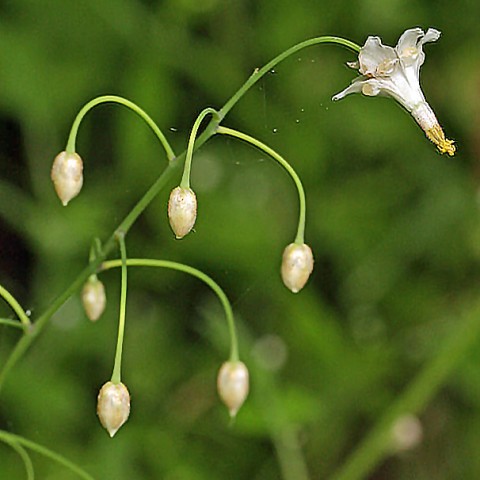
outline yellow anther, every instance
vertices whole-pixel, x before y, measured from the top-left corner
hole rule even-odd
[[[446,153],[451,156],[454,156],[456,149],[455,145],[453,140],[446,139],[443,131],[440,125],[436,124],[431,128],[426,131],[427,136],[437,147],[441,154]]]

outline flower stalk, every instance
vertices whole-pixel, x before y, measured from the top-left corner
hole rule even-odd
[[[101,104],[108,103],[115,103],[126,107],[141,117],[147,124],[158,138],[166,154],[169,161],[173,160],[175,158],[175,154],[164,134],[155,122],[146,112],[133,102],[120,96],[112,95],[103,95],[95,98],[88,102],[78,113],[72,125],[68,139],[66,151],[73,154],[76,150],[76,139],[81,122],[87,113],[93,108]]]
[[[31,322],[26,313],[19,303],[15,298],[7,289],[0,285],[0,296],[5,300],[15,313],[18,317],[26,334],[31,326]],[[5,321],[2,321],[3,324],[8,324],[12,325],[13,324],[5,319]]]
[[[217,129],[217,133],[232,136],[244,141],[252,145],[265,152],[285,169],[294,182],[297,190],[299,201],[299,217],[297,231],[295,239],[295,243],[302,244],[304,243],[304,239],[306,215],[306,198],[304,189],[301,181],[298,175],[291,165],[280,155],[274,150],[257,139],[246,134],[220,125]]]
[[[45,457],[50,459],[63,466],[84,480],[95,480],[91,475],[69,460],[55,452],[37,443],[14,434],[1,430],[0,431],[0,441],[6,442],[10,445],[14,444],[24,448],[26,448],[40,454]]]
[[[127,283],[127,258],[124,234],[123,232],[117,232],[117,239],[119,244],[121,256],[121,283],[120,304],[119,321],[117,342],[114,366],[111,381],[113,384],[117,384],[121,383],[121,370],[123,346],[124,334],[125,329],[126,311]]]
[[[228,298],[221,287],[210,277],[201,271],[190,266],[176,262],[164,260],[134,258],[130,258],[125,261],[128,267],[138,266],[143,267],[149,267],[164,268],[184,272],[201,280],[211,288],[217,296],[223,307],[226,319],[230,337],[230,351],[229,360],[236,363],[239,359],[238,341],[233,312]],[[122,260],[109,260],[103,262],[100,267],[101,272],[114,268],[122,267]]]

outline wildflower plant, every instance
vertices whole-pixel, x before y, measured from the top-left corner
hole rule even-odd
[[[88,264],[45,310],[34,317],[29,316],[11,292],[0,285],[0,295],[11,308],[17,319],[0,319],[0,324],[19,329],[18,342],[0,369],[0,391],[15,366],[46,327],[54,314],[71,296],[80,293],[87,317],[94,322],[100,319],[105,308],[115,308],[116,299],[107,296],[101,277],[104,271],[116,268],[121,270],[118,333],[111,377],[105,371],[105,382],[99,389],[97,411],[100,422],[111,437],[120,433],[135,407],[135,391],[130,393],[122,373],[123,348],[127,317],[128,271],[132,268],[172,269],[197,278],[214,291],[223,307],[230,340],[228,359],[218,363],[217,392],[233,418],[248,399],[249,391],[255,390],[255,384],[250,385],[249,366],[241,360],[233,311],[226,294],[214,280],[195,267],[164,259],[130,258],[127,253],[128,234],[140,216],[155,198],[172,184],[176,185],[171,192],[165,214],[177,239],[185,238],[194,228],[196,217],[202,215],[201,196],[197,197],[191,183],[190,173],[196,151],[214,136],[227,136],[244,142],[262,151],[281,166],[293,181],[298,197],[298,223],[291,242],[278,254],[281,278],[290,291],[296,293],[304,289],[314,269],[314,256],[310,247],[305,241],[306,225],[306,195],[301,181],[291,163],[264,142],[244,132],[228,127],[226,121],[229,112],[257,82],[282,61],[305,48],[320,44],[329,44],[345,47],[358,56],[358,62],[348,63],[362,74],[347,88],[332,98],[338,100],[351,93],[360,92],[367,96],[386,95],[394,98],[412,115],[441,153],[455,154],[454,142],[446,138],[420,87],[419,72],[425,58],[423,47],[425,43],[437,40],[440,34],[432,28],[425,33],[417,28],[404,32],[395,48],[384,46],[378,37],[369,37],[363,47],[343,38],[324,36],[302,42],[286,50],[261,68],[255,69],[249,78],[220,109],[206,107],[194,121],[185,152],[176,154],[162,130],[148,114],[131,100],[115,95],[100,96],[87,103],[75,117],[65,149],[54,159],[51,175],[55,190],[63,206],[68,207],[72,201],[80,201],[84,179],[83,174],[89,167],[88,158],[81,159],[76,147],[76,141],[83,118],[94,108],[106,103],[121,105],[139,116],[151,128],[167,158],[164,170],[105,241],[93,240]],[[45,455],[85,479],[94,477],[56,453],[36,443],[2,430],[0,440],[14,449],[24,463],[27,477],[33,478],[33,465],[28,450]],[[419,409],[450,369],[444,366],[443,372],[421,397],[415,396],[409,410]],[[381,447],[374,450],[380,457],[384,452]],[[134,376],[127,368],[126,378]],[[355,478],[340,474],[337,478]],[[207,234],[199,229],[197,235]]]

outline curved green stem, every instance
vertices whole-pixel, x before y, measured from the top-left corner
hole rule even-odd
[[[139,216],[156,196],[172,179],[177,170],[181,165],[183,155],[168,164],[167,168],[163,172],[150,188],[127,215],[104,245],[102,250],[92,262],[82,270],[73,281],[46,309],[38,318],[36,322],[30,326],[29,335],[23,335],[17,343],[14,349],[3,365],[0,371],[0,392],[9,373],[47,324],[55,312],[77,291],[81,288],[90,275],[96,272],[99,265],[114,249],[117,245],[117,232],[121,232],[125,235]]]
[[[286,50],[273,59],[261,68],[255,70],[249,78],[232,97],[228,100],[219,113],[222,120],[226,115],[246,92],[260,79],[282,61],[301,50],[307,47],[324,43],[328,43],[337,44],[348,48],[357,53],[359,52],[361,47],[356,44],[355,43],[345,39],[333,36],[322,36],[307,40],[297,44]]]
[[[10,444],[14,443],[21,446],[38,453],[48,458],[65,467],[85,480],[94,480],[94,478],[82,469],[64,457],[41,445],[17,435],[0,430],[0,440]]]
[[[219,120],[218,112],[214,109],[209,107],[203,110],[198,116],[193,126],[191,131],[187,148],[186,157],[182,179],[179,187],[186,188],[190,188],[190,183],[191,165],[193,156],[193,152],[198,130],[202,122],[207,115],[212,115],[214,120]]]
[[[9,305],[16,314],[20,320],[26,332],[31,325],[30,319],[28,317],[26,313],[20,305],[18,301],[14,298],[12,294],[1,285],[0,286],[0,295]],[[2,322],[5,323],[7,322]]]
[[[67,144],[66,149],[67,152],[72,153],[76,151],[76,139],[81,121],[88,112],[90,110],[96,106],[103,103],[116,103],[124,106],[130,109],[140,116],[145,121],[155,134],[160,141],[167,155],[168,160],[170,161],[174,159],[175,155],[164,134],[151,117],[142,109],[132,102],[122,97],[113,95],[104,95],[96,98],[87,103],[78,113],[72,125]]]
[[[190,266],[171,261],[150,259],[134,259],[130,258],[125,262],[129,266],[158,267],[171,269],[183,272],[198,278],[208,285],[212,289],[219,299],[224,309],[229,331],[231,343],[229,361],[239,361],[238,343],[233,313],[230,303],[227,296],[218,284],[210,277],[201,271]],[[100,269],[103,271],[123,265],[121,260],[110,260],[102,263]]]
[[[433,356],[397,399],[387,410],[370,432],[333,476],[330,480],[360,480],[366,478],[379,462],[394,451],[392,447],[392,428],[396,420],[406,414],[419,414],[445,382],[456,366],[478,339],[480,332],[480,323],[478,319],[480,315],[480,302],[471,307],[466,314],[463,322],[455,321],[452,330],[452,334],[448,336],[437,354]]]
[[[120,233],[117,235],[121,254],[121,283],[120,306],[119,322],[117,342],[116,352],[113,372],[112,374],[111,381],[115,384],[121,383],[121,369],[123,345],[124,333],[125,328],[126,310],[127,282],[127,258],[124,235]]]
[[[299,199],[299,219],[295,243],[300,244],[304,243],[305,222],[306,216],[306,202],[304,189],[299,177],[293,168],[285,159],[272,149],[255,138],[243,133],[223,126],[219,126],[216,133],[228,135],[235,137],[249,143],[262,150],[269,155],[283,167],[292,178],[296,186]]]
[[[8,374],[48,323],[53,314],[62,306],[69,297],[79,289],[91,274],[95,272],[100,264],[116,246],[115,232],[122,230],[126,235],[130,228],[151,202],[169,183],[178,169],[180,168],[185,157],[185,152],[176,157],[166,141],[161,143],[167,152],[167,156],[171,159],[167,167],[127,215],[104,245],[101,254],[82,271],[73,281],[46,309],[31,328],[31,335],[23,335],[0,370],[0,391]],[[205,129],[195,142],[193,147],[194,151],[199,148],[209,140],[217,131],[219,123],[233,107],[257,81],[282,60],[304,48],[321,43],[334,43],[345,46],[357,52],[361,50],[359,46],[347,40],[334,37],[318,37],[298,44],[283,52],[252,75],[226,103],[219,113],[208,124]],[[82,115],[78,114],[72,129],[67,146],[72,152],[75,147],[75,139],[79,123],[88,110],[94,106],[105,101],[118,101],[121,97],[111,96],[105,96],[93,100],[82,109]],[[129,101],[121,98],[122,105],[129,106]],[[164,138],[160,131],[160,138]]]
[[[34,471],[32,462],[30,457],[27,451],[20,445],[16,442],[5,438],[0,438],[3,441],[11,447],[21,458],[24,464],[27,476],[27,480],[34,480]]]

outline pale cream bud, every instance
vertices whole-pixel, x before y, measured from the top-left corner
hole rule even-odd
[[[291,243],[285,249],[283,253],[281,272],[283,283],[294,293],[296,293],[304,287],[313,269],[314,260],[312,251],[309,246],[304,243],[303,244]]]
[[[87,316],[91,321],[97,321],[102,314],[106,306],[106,295],[103,283],[95,277],[88,280],[84,285],[81,296],[84,309]]]
[[[421,422],[415,415],[409,414],[405,414],[398,418],[394,423],[391,430],[391,434],[393,442],[393,445],[397,451],[404,451],[413,449],[420,444],[423,438],[423,428]]]
[[[111,438],[113,437],[119,429],[128,419],[130,411],[130,396],[126,386],[122,383],[115,384],[110,381],[103,385],[99,392],[97,404],[97,414],[102,425],[108,432]]]
[[[197,202],[195,193],[189,188],[184,188],[179,186],[173,189],[170,195],[168,206],[168,214],[170,225],[177,239],[181,239],[191,231],[195,223],[197,212]]]
[[[247,368],[244,363],[240,361],[232,362],[228,361],[223,364],[219,371],[217,379],[217,389],[220,397],[228,409],[231,417],[235,417],[238,411],[244,402],[249,392],[249,373]]]
[[[79,194],[83,184],[83,163],[81,157],[76,153],[63,151],[55,157],[51,172],[51,178],[54,184],[55,190],[63,205],[66,206],[70,200]]]

